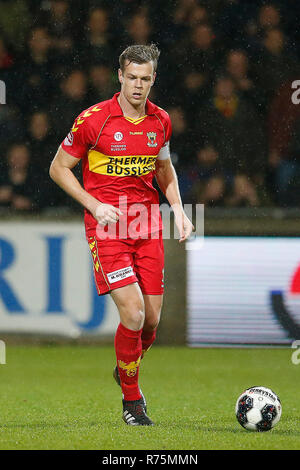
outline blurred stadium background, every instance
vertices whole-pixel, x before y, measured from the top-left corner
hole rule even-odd
[[[205,204],[205,244],[197,251],[197,239],[190,242],[188,251],[175,240],[166,241],[166,294],[158,343],[196,346],[223,345],[287,345],[300,336],[300,108],[292,98],[294,81],[300,80],[300,3],[292,0],[273,1],[213,0],[144,1],[138,0],[0,0],[0,79],[6,85],[6,103],[0,106],[0,338],[9,341],[26,338],[32,340],[110,341],[119,319],[109,297],[98,298],[94,289],[88,247],[85,240],[81,208],[69,199],[48,177],[48,168],[57,148],[72,126],[73,120],[83,109],[112,96],[119,88],[117,79],[118,55],[130,44],[157,43],[161,50],[158,78],[149,98],[169,112],[173,123],[172,158],[178,174],[183,203]]]

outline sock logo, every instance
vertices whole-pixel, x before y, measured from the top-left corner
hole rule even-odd
[[[124,362],[120,360],[118,361],[118,365],[121,369],[126,371],[126,375],[129,377],[133,377],[136,375],[138,367],[139,367],[141,359],[141,355],[136,362],[133,361],[127,364]]]

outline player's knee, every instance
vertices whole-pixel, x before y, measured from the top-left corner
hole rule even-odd
[[[145,315],[144,330],[148,331],[150,332],[154,330],[158,327],[160,320],[161,311],[162,305],[162,299],[160,303],[150,304],[146,304]]]
[[[158,327],[159,323],[159,315],[154,317],[148,318],[146,318],[144,324],[144,330],[149,331],[153,331]]]
[[[145,318],[145,314],[143,309],[136,309],[131,315],[131,321],[135,326],[136,327],[134,329],[138,330],[142,328],[144,323]]]
[[[124,322],[126,326],[130,329],[136,330],[136,331],[142,328],[144,324],[145,317],[145,313],[144,306],[141,302],[133,303],[135,302],[129,302],[124,306],[120,310],[120,315]]]

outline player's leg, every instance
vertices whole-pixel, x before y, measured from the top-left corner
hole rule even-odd
[[[144,323],[141,337],[142,341],[142,357],[150,348],[154,342],[156,337],[157,328],[160,320],[161,311],[163,302],[163,295],[151,295],[143,294],[145,309],[145,319]]]
[[[144,355],[150,348],[154,342],[156,337],[156,333],[160,318],[161,311],[163,300],[163,295],[143,295],[145,310],[145,318],[141,336],[142,344],[142,353],[141,360],[144,356]],[[121,381],[119,371],[117,366],[113,373],[114,379],[116,380],[117,384],[121,386]],[[147,412],[147,405],[146,400],[140,387],[140,392],[144,402],[145,411]]]
[[[144,324],[145,314],[145,308],[143,296],[137,282],[118,288],[113,290],[112,290],[110,294],[116,305],[118,309],[121,323],[127,328],[136,331],[141,330]]]
[[[157,328],[159,323],[163,300],[164,282],[164,249],[163,245],[162,234],[160,233],[159,237],[155,237],[140,241],[137,247],[134,262],[135,271],[143,296],[145,308],[145,319],[142,334],[142,343],[143,355],[152,345],[155,339]]]
[[[129,425],[153,425],[152,421],[145,415],[145,409],[144,400],[138,386],[138,374],[142,351],[142,345],[141,336],[145,313],[144,302],[133,268],[132,255],[126,241],[114,240],[100,240],[95,235],[87,237],[93,260],[95,281],[99,295],[110,292],[120,314],[120,323],[115,334],[115,346],[118,366],[115,371],[124,395],[123,406],[123,418]]]
[[[115,338],[115,350],[116,354],[118,371],[123,394],[125,400],[139,400],[141,396],[138,384],[139,365],[142,353],[142,346],[141,335],[144,322],[144,301],[138,284],[134,283],[120,288],[115,289],[111,292],[111,296],[117,307],[120,317],[120,323],[116,331]]]
[[[118,309],[121,322],[117,330],[115,338],[115,346],[117,358],[117,365],[118,363],[118,354],[117,354],[120,335],[125,330],[121,325],[129,329],[141,331],[141,341],[142,339],[143,329],[141,329],[143,325],[145,316],[145,307],[143,297],[140,289],[137,283],[135,283],[120,289],[116,289],[111,292],[111,295]],[[117,384],[121,387],[126,387],[127,375],[120,371],[120,367],[118,364],[114,369],[113,376]],[[147,407],[146,400],[140,388],[139,389],[139,395],[138,399],[141,397],[143,401],[145,412],[147,412]],[[141,350],[139,357],[143,357],[143,353]],[[123,396],[128,398],[123,389]],[[138,379],[138,374],[135,378]]]
[[[117,361],[117,370],[123,394],[123,418],[126,423],[132,425],[153,425],[152,421],[146,416],[144,398],[140,390],[138,382],[139,372],[139,367],[142,354],[142,342],[141,337],[145,315],[145,309],[143,297],[137,282],[126,286],[115,289],[111,292],[111,296],[115,303],[118,309],[120,317],[120,323],[117,329],[115,337],[115,349]]]

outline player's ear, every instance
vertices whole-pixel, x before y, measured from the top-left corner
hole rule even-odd
[[[123,76],[122,71],[119,67],[118,72],[118,78],[120,83],[123,84]]]
[[[154,83],[156,78],[156,72],[154,72],[152,80],[151,87]]]

